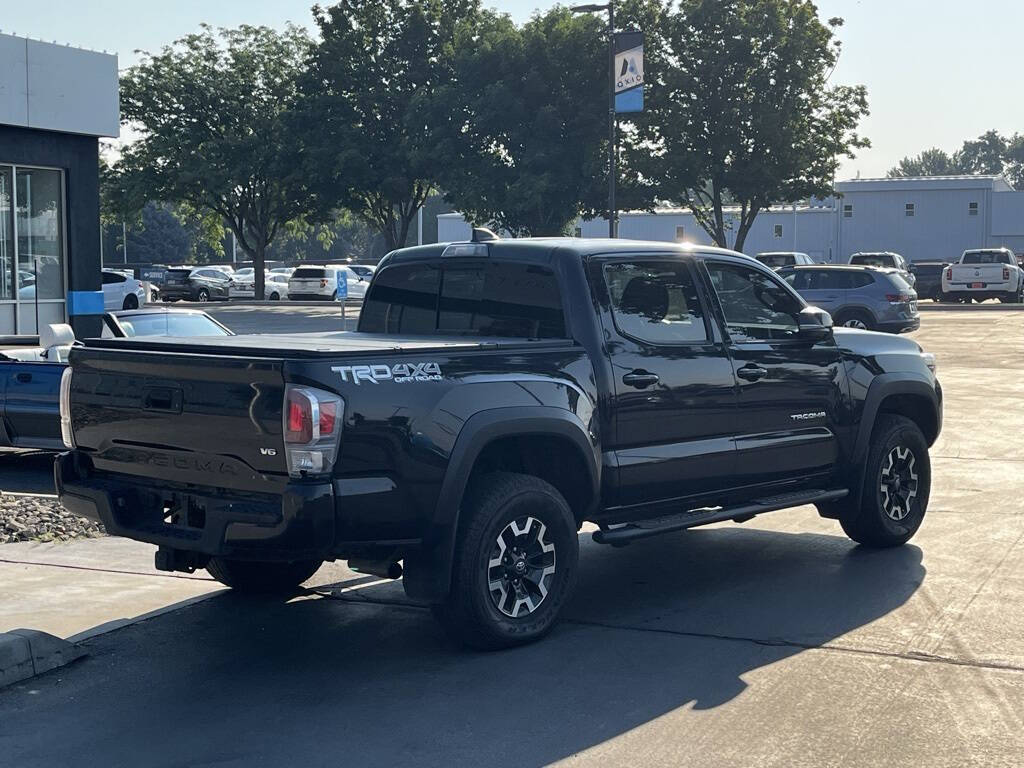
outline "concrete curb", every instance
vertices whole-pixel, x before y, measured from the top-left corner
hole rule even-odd
[[[68,664],[86,655],[85,651],[72,643],[41,631],[29,629],[16,629],[6,633],[0,633],[0,688],[35,676]]]

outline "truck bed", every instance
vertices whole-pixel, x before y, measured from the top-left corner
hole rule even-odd
[[[560,347],[572,342],[560,339],[529,339],[500,337],[400,336],[339,331],[292,334],[248,334],[225,337],[176,338],[164,337],[101,339],[90,339],[85,342],[85,347],[123,350],[130,349],[184,353],[223,355],[233,355],[262,358],[312,359],[325,358],[348,353],[363,355],[378,353],[385,354],[404,352],[419,354],[435,351],[443,352]]]

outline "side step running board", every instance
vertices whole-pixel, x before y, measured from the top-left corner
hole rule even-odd
[[[594,541],[607,544],[620,545],[636,540],[708,524],[730,520],[743,522],[763,513],[814,503],[836,500],[848,495],[848,489],[812,490],[777,495],[763,498],[741,506],[704,508],[695,509],[682,513],[629,523],[616,527],[597,531],[592,534]]]

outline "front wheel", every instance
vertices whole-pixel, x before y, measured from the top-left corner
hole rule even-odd
[[[209,301],[210,297],[209,291],[205,288],[203,288],[198,291],[197,296],[197,301],[204,303]]]
[[[868,453],[860,505],[856,507],[850,504],[843,505],[838,515],[843,530],[854,541],[870,547],[891,547],[905,544],[920,527],[927,509],[930,491],[930,460],[927,443],[919,427],[909,418],[883,413],[875,425]]]
[[[433,607],[434,614],[452,637],[471,647],[492,651],[537,640],[552,629],[575,586],[579,552],[576,522],[567,503],[557,489],[535,476],[500,472],[486,475],[476,482],[465,500],[453,567],[451,592],[445,602]]]
[[[268,298],[272,301],[276,301],[280,300],[280,295],[276,292],[272,292]]]
[[[225,585],[239,591],[257,593],[289,592],[294,590],[316,572],[322,564],[322,560],[304,560],[288,562],[267,562],[236,560],[218,557],[212,557],[207,564],[206,569],[213,578]]]

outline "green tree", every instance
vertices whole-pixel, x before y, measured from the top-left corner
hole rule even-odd
[[[678,9],[641,4],[622,8],[627,21],[640,14],[655,18],[655,26],[643,26],[650,40],[645,49],[646,110],[635,118],[636,134],[627,138],[629,165],[645,180],[655,198],[684,203],[716,243],[725,247],[729,226],[723,209],[729,196],[740,209],[734,246],[739,251],[758,213],[772,204],[831,194],[838,162],[869,143],[855,131],[862,117],[868,114],[865,87],[830,86],[828,80],[837,60],[840,46],[834,35],[842,20],[821,21],[811,0],[681,0]]]
[[[461,24],[470,23],[478,12],[478,0],[344,0],[326,10],[315,6],[313,12],[322,38],[312,55],[302,89],[302,108],[297,117],[296,134],[302,138],[305,174],[318,199],[323,215],[340,206],[350,209],[383,235],[389,250],[405,244],[412,223],[428,195],[444,159],[439,154],[427,128],[426,116],[415,106],[430,101],[438,86],[450,79],[454,37]]]
[[[889,178],[905,177],[936,176],[953,175],[963,173],[963,169],[960,165],[956,156],[952,157],[944,151],[938,148],[930,148],[913,157],[904,157],[898,164],[887,172]]]
[[[462,25],[457,38],[454,77],[441,88],[432,104],[419,105],[430,115],[445,163],[439,176],[446,200],[476,223],[495,225],[516,235],[563,235],[578,216],[605,213],[607,194],[608,71],[607,44],[600,18],[574,15],[558,6],[519,27],[506,15],[488,11],[479,25]]]
[[[963,173],[993,175],[1003,173],[1004,159],[1007,149],[1007,141],[996,130],[990,130],[973,140],[966,140],[960,149],[953,158]]]
[[[216,31],[204,25],[199,33],[187,36],[156,54],[148,54],[121,76],[121,116],[140,137],[127,146],[115,168],[122,207],[142,208],[149,199],[185,205],[202,215],[212,214],[231,229],[239,245],[256,265],[256,295],[262,297],[265,251],[285,225],[310,212],[314,203],[298,166],[290,116],[295,101],[297,81],[311,46],[304,32],[293,26],[280,33],[265,27],[244,26]]]

